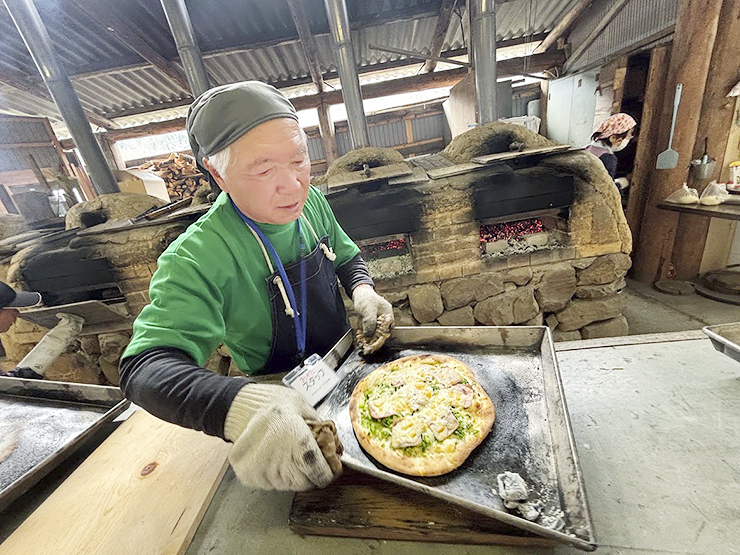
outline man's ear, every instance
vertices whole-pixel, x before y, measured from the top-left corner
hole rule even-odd
[[[208,159],[204,157],[203,164],[208,171],[221,189],[227,193],[229,193],[229,190],[224,179],[216,170],[210,163]]]

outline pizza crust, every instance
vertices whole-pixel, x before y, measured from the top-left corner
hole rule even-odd
[[[447,473],[461,466],[471,453],[485,438],[492,428],[495,418],[493,403],[478,382],[472,370],[459,360],[445,355],[414,355],[389,362],[369,374],[358,383],[350,397],[349,408],[352,425],[358,440],[363,449],[375,459],[387,467],[405,474],[417,476],[435,476]],[[363,415],[366,420],[371,417],[366,406],[366,393],[371,392],[378,386],[388,388],[393,386],[394,372],[405,371],[397,375],[411,376],[415,384],[423,384],[420,375],[433,375],[439,390],[431,395],[429,404],[444,411],[441,391],[459,387],[468,387],[473,391],[468,408],[456,407],[458,417],[478,433],[467,433],[460,437],[453,433],[441,441],[437,441],[430,429],[425,425],[424,434],[428,443],[422,452],[421,446],[409,450],[391,447],[389,438],[378,438],[363,423]],[[393,417],[395,423],[404,418],[411,418],[424,413],[415,411],[406,404],[404,414],[398,414]],[[467,382],[464,386],[455,384],[455,375]],[[440,401],[437,405],[432,399]]]

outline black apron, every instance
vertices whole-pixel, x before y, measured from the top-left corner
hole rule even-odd
[[[333,264],[328,258],[324,249],[328,249],[328,236],[323,236],[314,250],[302,258],[305,264],[307,306],[306,335],[306,351],[299,354],[296,340],[294,319],[286,314],[284,301],[275,280],[280,274],[276,271],[266,279],[269,291],[273,332],[270,353],[265,366],[255,374],[277,373],[291,370],[311,354],[316,353],[323,357],[350,328]],[[300,259],[283,267],[291,284],[284,285],[292,287],[296,297],[300,296]],[[300,307],[300,298],[296,299]]]

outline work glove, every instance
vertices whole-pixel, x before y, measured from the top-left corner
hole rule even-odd
[[[375,291],[373,287],[368,284],[363,284],[356,287],[353,291],[352,298],[355,310],[361,318],[361,330],[356,330],[356,337],[364,355],[375,351],[381,347],[390,334],[390,329],[393,325],[394,319],[392,305]]]
[[[283,386],[264,384],[247,384],[239,391],[228,412],[224,426],[224,437],[233,443],[228,455],[228,459],[239,481],[246,486],[258,489],[301,491],[328,485],[341,470],[338,454],[342,450],[332,422],[321,422],[318,414],[299,392]],[[311,421],[319,432],[315,435],[307,421]]]

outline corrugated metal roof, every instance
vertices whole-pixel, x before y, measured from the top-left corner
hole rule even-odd
[[[600,63],[616,53],[656,36],[672,27],[676,23],[679,0],[630,0],[573,65],[571,72],[576,72]],[[591,8],[575,26],[570,36],[573,52],[579,47],[602,19],[609,9],[615,4],[617,0],[597,0]]]
[[[110,118],[140,112],[159,110],[185,104],[190,100],[190,94],[151,66],[96,21],[92,10],[84,9],[85,3],[101,0],[35,0],[36,4],[52,39],[61,63],[67,70],[85,108]],[[248,79],[258,79],[281,87],[310,81],[309,69],[285,0],[266,2],[259,0],[210,0],[188,3],[191,18],[213,86]],[[406,56],[369,49],[371,44],[427,53],[436,24],[441,0],[346,0],[353,30],[352,36],[358,65],[368,70],[385,63],[403,61]],[[549,30],[576,0],[515,0],[498,6],[498,39],[517,38]],[[171,61],[178,58],[159,0],[118,0],[105,6],[115,18],[126,19],[162,55]],[[29,75],[43,88],[34,65],[7,11],[0,7],[0,76],[4,71]],[[336,72],[323,0],[302,0],[313,33],[317,35],[318,59],[323,72]],[[48,116],[58,121],[59,116],[53,104],[0,85],[0,111]],[[443,44],[443,52],[465,47],[459,18],[454,15]],[[269,42],[255,49],[242,45]],[[380,24],[370,25],[379,18],[384,21]]]

